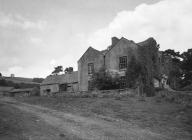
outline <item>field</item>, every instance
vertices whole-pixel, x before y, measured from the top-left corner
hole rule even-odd
[[[23,98],[16,98],[21,102],[30,103],[28,104],[38,105],[49,108],[55,110],[90,118],[96,117],[104,120],[109,122],[113,122],[124,121],[128,123],[132,126],[136,126],[142,129],[146,130],[163,135],[170,139],[181,139],[190,140],[192,137],[192,107],[174,103],[168,101],[163,98],[151,97],[146,97],[145,100],[140,100],[136,97],[128,97],[119,99],[113,98],[79,98],[49,97],[27,97]]]

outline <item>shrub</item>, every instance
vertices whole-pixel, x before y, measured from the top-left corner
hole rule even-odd
[[[112,77],[110,73],[106,71],[106,69],[104,68],[102,68],[98,71],[100,72],[96,72],[94,73],[92,78],[93,78],[92,82],[96,89],[101,90],[119,89],[120,85],[120,81],[118,76]]]
[[[35,96],[40,96],[40,88],[38,87],[34,87],[32,90],[32,95]]]

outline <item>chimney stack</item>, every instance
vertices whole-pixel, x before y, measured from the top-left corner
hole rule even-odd
[[[10,75],[11,79],[12,78],[16,76],[13,74]]]
[[[120,40],[116,37],[112,37],[112,42],[111,46],[115,46],[118,42]]]

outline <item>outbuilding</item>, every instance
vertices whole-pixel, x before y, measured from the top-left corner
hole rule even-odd
[[[53,75],[47,76],[45,80],[41,83],[40,88],[40,92],[41,96],[45,95],[49,95],[61,92],[74,92],[78,91],[78,72],[76,71],[74,72],[72,72],[60,75]]]

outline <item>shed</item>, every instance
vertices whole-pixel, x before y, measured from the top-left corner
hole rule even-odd
[[[10,92],[10,96],[30,96],[32,93],[33,88],[27,88],[23,89],[14,89],[11,91]]]
[[[68,73],[60,75],[53,75],[47,76],[45,80],[44,80],[40,86],[40,89],[41,95],[53,94],[54,93],[63,92],[67,91],[68,92],[74,92],[78,91],[78,72],[76,71],[74,72]]]

